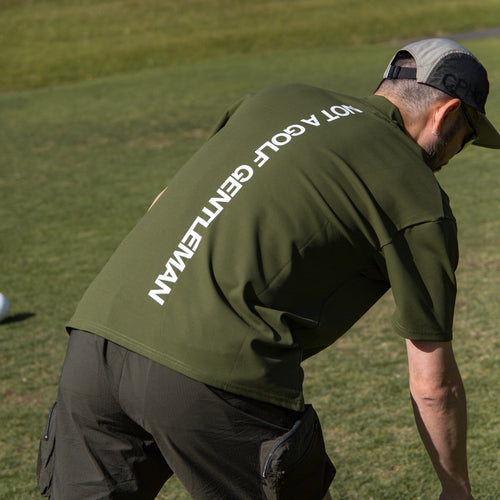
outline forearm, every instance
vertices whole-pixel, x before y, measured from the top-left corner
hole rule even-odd
[[[465,391],[458,371],[455,380],[450,384],[432,391],[421,390],[417,387],[412,388],[412,401],[417,426],[424,444],[431,459],[443,488],[443,499],[452,498],[456,500],[471,498],[470,485],[468,477],[466,444],[467,426],[467,416]]]

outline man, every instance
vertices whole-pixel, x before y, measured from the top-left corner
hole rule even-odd
[[[86,292],[69,324],[70,338],[55,409],[57,424],[48,427],[41,451],[41,474],[54,499],[152,499],[170,476],[175,473],[194,499],[326,499],[335,470],[325,451],[319,420],[311,406],[303,403],[301,362],[330,345],[351,327],[390,287],[396,303],[394,329],[406,340],[412,397],[417,425],[441,483],[441,500],[472,499],[467,469],[465,394],[451,346],[458,254],[455,222],[447,198],[432,174],[469,144],[500,149],[500,136],[484,114],[489,87],[485,69],[467,49],[447,39],[431,39],[413,43],[395,54],[375,95],[360,99],[305,85],[287,85],[269,88],[243,100],[224,115],[211,138],[178,173],[169,186],[124,241]],[[55,469],[52,475],[44,463],[55,427]]]

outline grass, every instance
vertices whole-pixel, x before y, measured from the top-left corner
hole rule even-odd
[[[11,299],[11,316],[0,327],[0,423],[4,429],[0,451],[0,497],[11,500],[37,498],[34,481],[37,441],[55,393],[66,344],[65,325],[84,289],[129,229],[183,162],[195,151],[224,107],[245,93],[274,82],[302,81],[361,95],[372,91],[394,48],[391,43],[370,42],[440,32],[491,26],[500,10],[494,2],[453,2],[458,7],[440,23],[430,16],[424,24],[420,5],[440,11],[444,6],[424,1],[416,7],[416,20],[400,23],[408,7],[405,2],[381,2],[395,13],[393,17],[367,3],[367,10],[359,8],[360,2],[334,2],[340,15],[330,25],[332,33],[324,40],[332,2],[289,2],[284,29],[276,27],[284,2],[221,2],[216,15],[208,13],[203,2],[164,2],[154,10],[150,2],[1,1],[0,6],[2,89],[11,91],[0,95],[0,261],[1,291]],[[331,493],[340,500],[420,499],[437,498],[438,484],[415,430],[408,395],[403,342],[390,330],[391,299],[388,295],[333,348],[306,362],[306,393],[321,415],[329,451],[339,470]],[[455,334],[455,348],[468,391],[470,422],[470,468],[477,499],[496,500],[500,442],[496,395],[499,391],[498,367],[500,191],[498,180],[498,152],[470,148],[438,175],[450,198],[460,225],[461,258]],[[489,68],[492,93],[488,106],[492,121],[500,123],[500,38],[466,42]],[[168,33],[161,33],[162,19],[176,7],[179,30],[179,58],[148,63],[144,55],[153,45],[159,54],[167,45]],[[118,28],[129,25],[143,53],[133,59]],[[174,480],[159,497],[184,500],[189,497]],[[342,46],[340,18],[349,26],[348,46]],[[88,58],[82,56],[84,24],[89,29]],[[263,33],[275,33],[272,44]],[[286,41],[273,48],[279,35]],[[203,40],[202,54],[193,54]],[[21,31],[3,29],[10,23]],[[379,34],[381,24],[391,28]]]
[[[265,54],[294,49],[315,49],[364,45],[419,36],[458,32],[497,26],[500,9],[497,0],[453,0],[453,4],[431,0],[412,2],[397,0],[381,0],[374,2],[359,0],[273,0],[173,0],[161,2],[154,0],[1,0],[0,5],[0,91],[45,87],[149,68],[171,66],[235,54]]]

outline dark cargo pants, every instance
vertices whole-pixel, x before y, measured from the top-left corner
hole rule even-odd
[[[325,453],[320,425],[314,410],[310,406],[302,413],[240,397],[209,387],[102,338],[86,332],[72,331],[60,381],[57,403],[42,437],[39,469],[40,487],[50,491],[52,500],[140,499],[145,500],[155,498],[165,481],[175,473],[193,499],[309,499],[322,499],[336,471]],[[53,436],[55,441],[52,454],[51,441]]]

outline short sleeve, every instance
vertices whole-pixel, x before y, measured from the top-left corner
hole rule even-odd
[[[458,262],[458,249],[456,223],[452,218],[445,218],[410,227],[399,232],[391,242],[382,249],[385,257],[388,275],[396,305],[396,311],[393,318],[393,326],[400,336],[413,340],[444,341],[451,340],[452,336],[454,311],[456,295],[456,282],[455,273]]]

